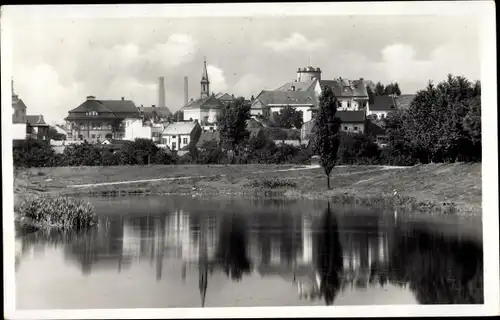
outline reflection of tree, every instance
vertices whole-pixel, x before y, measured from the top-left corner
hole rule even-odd
[[[249,273],[251,264],[247,254],[247,243],[246,224],[243,218],[233,215],[233,216],[223,218],[221,225],[218,246],[216,256],[217,261],[226,274],[234,280],[240,280],[244,273]]]
[[[330,204],[328,204],[328,208],[325,212],[319,229],[316,241],[316,248],[317,252],[316,259],[316,265],[320,278],[320,293],[324,298],[327,305],[332,305],[336,295],[340,288],[340,283],[339,274],[342,269],[342,250],[339,238],[337,221],[330,209]]]
[[[411,228],[410,232],[398,232],[397,242],[391,254],[391,262],[389,268],[391,282],[409,283],[410,288],[415,294],[419,302],[423,304],[454,304],[483,303],[483,256],[481,246],[472,242],[454,238],[450,239],[437,234],[433,234],[426,230],[417,228]]]

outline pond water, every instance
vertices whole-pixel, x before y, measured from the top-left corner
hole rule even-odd
[[[83,233],[23,234],[16,239],[16,309],[160,308],[179,307],[351,305],[396,304],[462,304],[483,303],[483,269],[481,223],[475,220],[413,218],[411,214],[333,207],[324,202],[259,199],[202,199],[188,197],[150,196],[144,197],[91,198],[100,219],[100,226]]]

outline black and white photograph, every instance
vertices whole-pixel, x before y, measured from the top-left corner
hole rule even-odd
[[[297,3],[238,3],[2,6],[1,25],[3,238],[5,319],[168,318],[451,316],[499,315],[500,311],[496,43],[494,1],[395,2]]]

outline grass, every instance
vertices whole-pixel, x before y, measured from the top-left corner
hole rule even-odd
[[[84,229],[96,224],[97,220],[94,210],[91,204],[87,202],[66,197],[44,196],[30,196],[17,203],[15,207],[16,217],[16,225],[19,231],[35,231],[43,229],[58,230],[79,230]]]
[[[457,163],[455,164],[432,164],[389,170],[382,166],[338,166],[333,169],[331,177],[332,190],[327,190],[324,171],[320,168],[292,171],[277,171],[302,166],[284,165],[221,165],[135,166],[60,168],[43,168],[18,170],[15,177],[15,193],[19,197],[23,194],[95,195],[172,194],[237,195],[271,191],[292,198],[326,199],[337,203],[373,206],[387,206],[420,212],[433,212],[441,214],[472,215],[480,215],[482,198],[481,185],[481,164]],[[67,188],[68,185],[97,183],[102,182],[180,177],[207,176],[196,178],[89,187],[90,188]]]

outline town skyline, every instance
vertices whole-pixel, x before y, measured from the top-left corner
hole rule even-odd
[[[207,66],[212,93],[226,92],[245,97],[256,96],[262,90],[272,90],[295,78],[296,69],[309,65],[322,68],[324,80],[340,77],[354,80],[361,78],[386,84],[395,81],[399,83],[403,93],[413,93],[425,87],[430,79],[437,82],[445,79],[448,73],[480,81],[479,60],[479,28],[475,18],[467,20],[457,16],[368,16],[341,16],[337,17],[235,18],[206,18],[96,19],[90,27],[82,20],[36,18],[13,21],[13,68],[14,88],[33,114],[43,114],[48,123],[62,122],[68,111],[80,105],[89,94],[99,99],[130,99],[137,105],[158,105],[157,82],[160,75],[165,77],[167,106],[173,113],[183,105],[183,76],[189,77],[189,98],[199,98],[203,58],[207,57]],[[433,29],[423,37],[423,30]],[[338,34],[331,30],[342,30]]]

